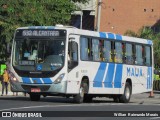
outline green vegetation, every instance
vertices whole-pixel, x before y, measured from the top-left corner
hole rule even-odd
[[[150,28],[142,27],[139,31],[138,33],[132,32],[134,31],[128,30],[125,34],[125,35],[130,36],[142,38],[152,40],[154,45],[154,63],[160,65],[160,33],[154,33],[154,31]]]
[[[67,25],[69,22],[71,15],[72,12],[79,9],[78,6],[76,6],[75,2],[84,3],[88,2],[86,1],[88,0],[1,0],[0,3],[0,50],[0,61],[4,60],[4,62],[9,55],[6,54],[7,44],[11,44],[14,32],[16,28],[26,26],[43,26],[41,25],[53,26],[56,24],[62,24]]]

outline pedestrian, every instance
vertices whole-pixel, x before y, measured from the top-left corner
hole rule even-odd
[[[4,92],[5,88],[6,90],[6,96],[8,93],[8,88],[9,80],[9,76],[7,70],[5,69],[3,74],[2,87],[2,95],[0,96],[3,96]]]
[[[18,92],[17,92],[13,92],[13,96],[15,96],[15,93],[16,93],[16,96],[18,96]]]
[[[2,87],[3,76],[1,75],[0,75],[0,81]]]

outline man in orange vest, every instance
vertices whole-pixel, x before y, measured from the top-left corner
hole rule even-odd
[[[9,76],[7,70],[5,69],[3,74],[2,87],[2,95],[1,95],[2,97],[4,93],[4,89],[6,89],[6,96],[8,93],[8,88],[9,80]]]

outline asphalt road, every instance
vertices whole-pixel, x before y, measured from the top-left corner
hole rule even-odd
[[[41,97],[41,100],[37,102],[38,101],[30,101],[29,97],[19,96],[1,96],[0,99],[0,111],[2,116],[2,112],[11,112],[12,116],[12,118],[4,118],[7,119],[22,119],[21,117],[23,114],[23,117],[30,115],[30,117],[33,117],[29,114],[35,113],[38,116],[42,116],[42,118],[28,118],[31,120],[40,119],[44,120],[53,119],[61,119],[70,120],[75,119],[82,120],[80,119],[87,120],[106,120],[106,118],[111,119],[120,119],[124,120],[133,119],[137,120],[140,119],[141,120],[146,119],[144,120],[150,119],[148,120],[155,119],[160,119],[160,94],[156,93],[155,95],[154,93],[154,98],[149,98],[149,93],[146,93],[142,94],[132,95],[132,97],[130,101],[131,102],[127,104],[121,103],[114,103],[112,99],[104,98],[94,98],[93,102],[91,103],[75,104],[71,98],[55,97]],[[128,114],[130,114],[135,117],[128,117]],[[136,117],[137,115],[142,116],[140,117]],[[17,115],[21,115],[18,118]],[[118,117],[115,116],[117,115]]]

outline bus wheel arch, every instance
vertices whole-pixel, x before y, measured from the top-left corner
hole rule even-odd
[[[119,101],[123,103],[128,103],[130,100],[132,92],[132,83],[131,79],[127,79],[125,84],[124,93],[120,96]]]
[[[85,102],[87,101],[88,95],[87,96],[89,89],[89,80],[87,76],[84,76],[81,81],[80,85],[79,92],[74,98],[74,100],[76,103],[80,103]],[[88,98],[88,100],[89,100],[89,99]]]

